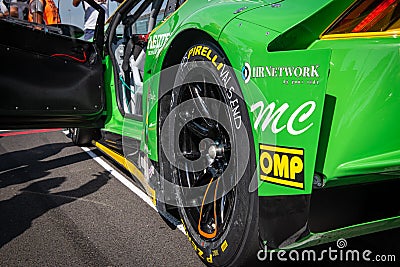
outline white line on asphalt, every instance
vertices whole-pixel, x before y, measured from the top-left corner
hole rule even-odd
[[[6,173],[14,171],[28,167],[28,165],[21,165],[21,166],[10,169],[4,170],[5,171],[0,171],[0,175],[2,175]]]
[[[127,179],[121,174],[116,170],[88,148],[86,147],[80,147],[87,153],[99,164],[113,176],[118,180],[130,190],[143,200],[146,203],[154,210],[157,212],[157,210],[150,198],[149,196]],[[179,229],[182,233],[186,234],[182,224],[178,225],[177,224],[177,229]],[[175,222],[171,221],[170,222],[174,224],[175,224]]]
[[[141,190],[128,180],[121,174],[118,172],[112,167],[88,148],[86,147],[82,147],[82,149],[86,152],[99,164],[118,180],[124,185],[138,196],[143,200],[150,206],[155,210],[156,210],[156,208],[151,201],[151,199]]]

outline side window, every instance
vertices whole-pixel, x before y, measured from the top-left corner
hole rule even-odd
[[[132,26],[132,33],[137,34],[146,34],[150,32],[149,25],[151,22],[151,10],[150,8],[144,12]],[[164,18],[164,9],[162,8],[159,13],[156,17],[156,25],[160,23]]]
[[[167,4],[166,5],[164,16],[167,17],[174,12],[177,8],[177,6],[178,0],[168,0]]]
[[[164,15],[164,17],[167,17],[177,10],[183,3],[187,1],[188,0],[169,0],[166,5]]]
[[[366,0],[364,1],[358,1],[349,8],[325,33],[325,35],[334,34],[354,33],[373,32],[382,32],[390,30],[399,29],[400,27],[400,0]]]

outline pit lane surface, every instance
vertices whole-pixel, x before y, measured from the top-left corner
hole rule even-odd
[[[0,266],[203,266],[184,235],[178,230],[171,230],[156,212],[140,198],[123,185],[79,147],[73,146],[70,140],[60,131],[52,132],[15,135],[10,132],[1,132],[0,147]]]
[[[61,131],[53,131],[17,132],[0,132],[0,266],[204,266],[196,256],[185,236],[178,230],[171,230],[154,210],[113,176],[82,149],[73,145]],[[267,261],[262,262],[262,266],[400,266],[399,229],[347,240],[349,249],[370,250],[375,254],[396,254],[396,262],[392,263],[384,262],[378,263],[327,261],[314,264],[307,262],[279,262],[275,256],[273,264]],[[116,170],[118,174],[130,179],[125,173],[93,149],[92,151]],[[337,249],[335,242],[314,248],[318,251],[329,248]]]

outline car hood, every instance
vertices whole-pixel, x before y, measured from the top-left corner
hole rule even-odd
[[[284,0],[280,1],[270,1],[267,5],[267,1],[263,1],[264,5],[251,9],[238,15],[237,18],[246,21],[280,32],[284,32],[311,16],[316,12],[331,2],[333,0],[308,1],[310,0]],[[285,16],[282,16],[283,12]]]

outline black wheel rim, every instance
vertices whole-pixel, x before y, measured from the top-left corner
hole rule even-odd
[[[210,75],[213,81],[216,81],[212,74],[208,72],[196,75],[193,82],[185,84],[180,88],[177,99],[178,105],[188,100],[194,100],[193,109],[197,109],[196,114],[205,114],[205,117],[196,118],[185,122],[185,118],[177,116],[178,123],[185,124],[179,134],[179,147],[185,158],[188,160],[184,167],[177,171],[178,181],[181,187],[192,187],[207,186],[202,198],[203,200],[200,206],[183,208],[187,217],[187,221],[202,239],[211,241],[217,239],[222,235],[229,224],[235,203],[236,198],[235,189],[224,189],[229,188],[221,177],[230,162],[234,164],[234,157],[232,157],[232,143],[228,130],[223,127],[218,121],[218,115],[221,111],[202,99],[211,98],[226,103],[227,101],[220,86],[215,82],[210,83]],[[206,164],[208,167],[201,171],[190,171],[193,169],[189,162],[200,159],[202,149],[200,142],[206,138],[212,141],[209,147],[204,148],[208,151],[212,150],[212,161]],[[222,105],[226,108],[221,112],[226,112],[226,116],[230,116],[228,105]],[[205,203],[205,199],[211,197],[213,201],[209,203]],[[187,196],[181,196],[187,200]]]

